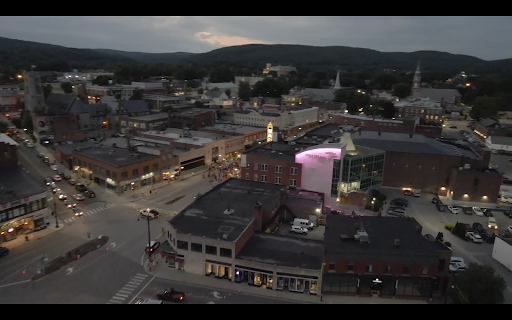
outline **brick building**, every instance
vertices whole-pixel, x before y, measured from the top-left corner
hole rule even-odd
[[[198,131],[203,132],[208,132],[222,135],[233,136],[244,136],[244,145],[251,145],[255,141],[264,141],[266,138],[266,133],[267,129],[265,128],[250,126],[239,125],[235,125],[231,123],[216,123],[213,125],[198,129]]]
[[[433,292],[438,291],[444,292],[448,283],[448,268],[451,256],[451,250],[438,240],[430,241],[421,234],[422,228],[414,218],[397,219],[392,217],[375,217],[367,216],[355,217],[329,214],[327,217],[324,244],[323,280],[322,282],[323,294],[393,297],[431,300]]]
[[[485,204],[493,204],[497,203],[502,179],[502,175],[494,170],[480,169],[482,170],[473,169],[468,166],[465,167],[452,167],[449,178],[446,182],[446,185],[443,185],[438,192],[440,196],[446,196],[451,200],[453,204],[462,204],[465,202],[475,202]]]
[[[407,99],[394,103],[395,109],[395,117],[400,119],[405,118],[411,115],[417,115],[422,119],[429,122],[433,122],[440,123],[443,119],[445,112],[445,110],[441,107],[441,103],[433,100],[420,98],[415,98],[411,99]]]
[[[188,127],[189,129],[196,130],[200,128],[213,125],[215,122],[216,116],[215,111],[206,109],[195,108],[187,110],[181,112],[171,113],[169,119],[169,123],[170,127],[175,128],[183,128]]]
[[[119,116],[120,126],[121,132],[124,132],[126,128],[132,128],[136,131],[146,131],[157,130],[159,131],[167,129],[169,126],[169,117],[168,113],[158,113],[146,115],[130,117],[128,116]]]
[[[4,133],[0,133],[0,167],[18,166],[18,150],[19,144]]]
[[[491,118],[487,118],[475,123],[474,126],[474,132],[480,136],[484,139],[486,139],[490,136],[508,136],[508,134],[512,132],[512,126],[504,123],[501,123],[497,120]]]
[[[80,116],[73,114],[66,115],[52,116],[54,142],[58,143],[62,142],[71,141],[81,141],[85,139],[86,135],[85,131],[81,129],[80,124]]]
[[[156,155],[141,153],[137,153],[133,151],[114,147],[94,146],[86,148],[78,148],[72,152],[73,164],[78,173],[82,178],[90,181],[119,193],[149,185],[161,179],[161,158]]]

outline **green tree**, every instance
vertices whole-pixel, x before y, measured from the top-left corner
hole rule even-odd
[[[9,124],[8,126],[8,123],[1,121],[0,122],[0,133],[4,133],[7,132],[8,128]]]
[[[143,98],[143,94],[142,90],[138,89],[134,89],[133,92],[132,97],[131,95],[130,100],[142,100]]]
[[[277,79],[269,78],[265,78],[265,79],[256,83],[252,91],[252,96],[273,97],[277,98],[281,97],[281,95],[289,93],[289,88],[286,80]]]
[[[394,84],[392,88],[393,96],[396,96],[401,99],[410,96],[412,86],[405,83],[396,83],[398,84]]]
[[[171,106],[166,106],[162,108],[161,111],[161,112],[165,112],[165,113],[169,112],[173,113],[171,112],[175,112],[175,109]]]
[[[111,79],[113,83],[113,80],[111,76],[103,75],[95,78],[92,82],[93,85],[106,86],[110,84],[109,80],[110,81]]]
[[[53,87],[49,84],[47,84],[42,86],[43,96],[44,94],[44,99],[46,100],[52,91]]]
[[[504,303],[504,291],[506,288],[506,282],[500,275],[496,274],[494,269],[490,266],[470,263],[467,269],[456,276],[452,278],[453,283],[451,288],[449,288],[449,296],[454,304],[500,304]]]
[[[121,93],[117,93],[115,96],[116,100],[121,100]]]
[[[20,110],[24,110],[24,105],[25,105],[23,100],[19,97],[16,97],[15,106],[16,107],[14,107],[16,111]]]
[[[196,100],[193,105],[193,107],[198,108],[206,108],[206,106],[200,101]]]
[[[62,82],[60,86],[64,93],[69,94],[73,93],[73,87],[71,83],[69,82]]]
[[[15,118],[11,120],[12,123],[16,128],[21,129],[22,127],[22,122],[20,118]]]
[[[371,100],[370,95],[365,94],[353,91],[341,90],[337,90],[335,93],[335,101],[340,102],[346,103],[349,113],[354,114],[358,114],[360,111],[362,107],[363,111],[368,110]]]
[[[244,101],[249,101],[249,100],[251,96],[251,90],[250,86],[248,82],[241,81],[239,84],[239,88],[238,93],[239,98]]]
[[[33,123],[31,114],[29,112],[25,112],[24,115],[22,124],[23,128],[26,128],[28,134],[32,134],[33,130]]]
[[[229,97],[231,96],[231,91],[229,88],[225,90],[226,95]]]
[[[373,104],[373,108],[377,108],[377,113],[381,115],[383,117],[388,119],[392,119],[395,115],[395,109],[394,105],[391,101],[385,100],[378,100]]]
[[[232,82],[234,78],[234,73],[231,71],[229,67],[222,66],[224,67],[218,67],[211,70],[210,75],[210,81],[214,83],[228,82]]]
[[[202,94],[204,93],[204,89],[202,87],[198,89],[197,92],[197,93],[201,95]]]

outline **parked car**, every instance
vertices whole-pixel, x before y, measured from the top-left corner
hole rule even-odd
[[[468,207],[462,207],[461,210],[462,208],[462,212],[468,215],[472,215],[473,213],[472,209]]]
[[[58,166],[54,164],[55,165],[51,165],[50,168],[55,171],[59,170],[58,169]]]
[[[387,214],[396,216],[403,217],[406,215],[406,210],[402,207],[391,207],[387,209]]]
[[[62,178],[66,180],[72,179],[71,178],[71,176],[67,174],[65,174],[61,175]]]
[[[87,188],[87,189],[83,191],[85,195],[86,195],[90,198],[94,198],[95,197],[95,193],[90,189]]]
[[[54,175],[53,177],[53,181],[57,182],[62,180],[62,177],[58,175]]]
[[[159,214],[156,210],[148,208],[146,209],[144,209],[140,210],[140,215],[143,216],[150,217],[152,219],[159,217]]]
[[[452,263],[451,263],[449,267],[450,272],[455,273],[463,271],[467,269],[468,265],[464,263],[456,262]]]
[[[472,227],[477,233],[482,234],[480,233],[485,233],[486,231],[486,230],[483,226],[482,224],[478,223],[474,222],[476,223],[473,223]]]
[[[35,146],[31,143],[30,142],[25,145],[29,148],[34,148]]]
[[[433,197],[431,202],[435,204],[437,204],[441,202],[439,198],[437,197]]]
[[[308,233],[308,229],[306,228],[294,225],[293,224],[290,228],[290,233],[303,234],[307,235]]]
[[[424,237],[430,241],[436,241],[436,237],[435,239],[434,236],[430,234],[425,234]]]
[[[184,292],[176,291],[173,289],[165,289],[167,290],[162,290],[157,294],[157,298],[164,301],[177,302],[181,302],[184,300],[185,294]]]
[[[476,216],[484,216],[482,209],[478,207],[472,207],[472,211],[474,212]]]
[[[45,157],[41,160],[45,163],[49,163],[49,161],[50,161],[48,157]]]
[[[457,126],[450,126],[449,128],[453,129],[457,129]]]
[[[84,192],[87,188],[86,186],[81,183],[75,183],[75,189],[81,192]]]
[[[459,257],[451,257],[450,259],[450,263],[461,263],[465,264],[465,260],[463,258]]]
[[[458,207],[448,206],[447,205],[447,209],[453,214],[457,214],[459,213],[459,209]]]
[[[39,153],[38,156],[39,158],[43,158],[46,156],[42,153]]]
[[[481,234],[482,239],[488,243],[494,243],[496,235],[493,233],[486,232]]]
[[[421,191],[419,190],[414,190],[413,192],[413,196],[416,197],[420,197],[421,195]]]
[[[85,198],[86,197],[82,194],[75,194],[74,193],[73,198],[78,201],[83,201]]]
[[[390,205],[394,206],[398,206],[407,207],[408,205],[408,200],[403,198],[397,198],[392,200],[391,199]]]
[[[477,233],[473,231],[467,231],[465,234],[466,237],[470,240],[475,243],[481,243],[483,242],[481,236]]]
[[[68,182],[71,186],[72,185],[76,184],[76,180],[74,179],[69,179]]]
[[[489,217],[493,217],[493,214],[491,209],[482,209],[482,210],[484,214],[484,216]]]
[[[51,178],[45,178],[45,182],[47,186],[50,186],[51,182],[52,184],[53,179]]]
[[[503,213],[506,217],[511,218],[512,218],[512,211],[508,210],[504,211],[503,212]]]
[[[411,196],[413,194],[411,190],[405,190],[404,193],[404,195],[409,196]]]

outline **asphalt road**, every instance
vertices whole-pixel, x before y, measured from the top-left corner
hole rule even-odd
[[[468,215],[461,213],[454,215],[447,210],[443,212],[438,211],[435,206],[431,202],[433,194],[424,193],[418,198],[404,196],[403,192],[400,190],[385,188],[381,188],[381,192],[387,196],[387,199],[399,198],[406,198],[410,201],[407,210],[407,215],[416,219],[423,227],[422,234],[430,234],[436,237],[438,232],[443,232],[444,240],[451,243],[453,252],[451,256],[463,257],[467,263],[473,262],[492,266],[505,280],[507,284],[507,288],[505,291],[505,303],[512,303],[512,273],[502,265],[492,258],[493,244],[485,242],[478,244],[460,239],[444,229],[445,223],[450,223],[454,224],[457,222],[473,224],[474,222],[478,222],[485,226],[487,217],[481,217],[474,215]],[[494,215],[500,230],[506,230],[507,226],[512,225],[512,219],[508,218],[503,213],[495,213]]]

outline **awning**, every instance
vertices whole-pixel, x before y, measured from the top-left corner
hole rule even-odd
[[[175,262],[179,263],[183,263],[184,261],[184,259],[182,258],[175,258]]]

